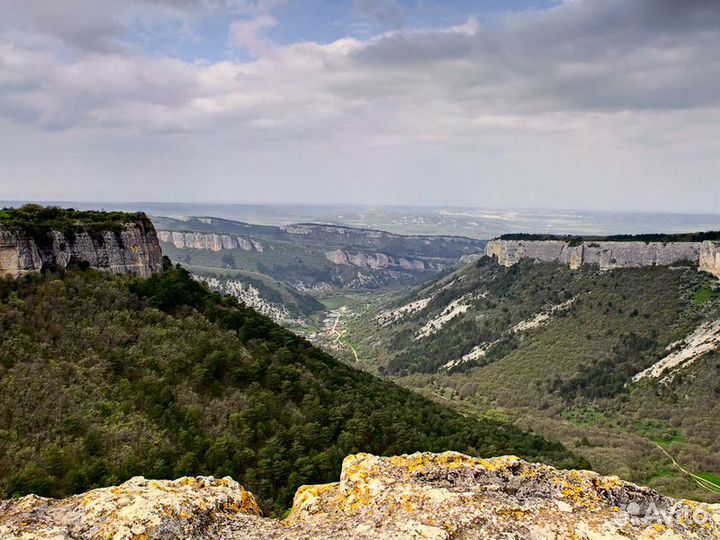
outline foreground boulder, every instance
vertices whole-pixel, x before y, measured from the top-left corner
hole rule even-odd
[[[129,539],[217,537],[228,524],[244,515],[260,516],[261,512],[252,494],[230,478],[216,479],[211,477],[183,478],[173,481],[157,481],[136,477],[116,487],[98,489],[61,500],[48,499],[31,495],[18,500],[0,502],[0,538],[38,538]]]
[[[587,471],[562,471],[540,464],[530,464],[512,456],[484,460],[452,452],[437,454],[423,453],[387,458],[358,453],[345,459],[339,483],[300,487],[289,516],[283,521],[262,518],[253,496],[231,479],[185,478],[173,482],[133,479],[115,488],[101,489],[60,501],[31,497],[0,503],[0,538],[246,538],[363,538],[510,538],[639,538],[658,539],[681,538],[720,539],[720,506],[665,498],[653,490]]]

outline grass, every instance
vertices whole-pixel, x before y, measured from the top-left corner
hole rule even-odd
[[[705,282],[701,287],[695,294],[693,298],[693,301],[696,306],[701,306],[716,298],[720,297],[720,292],[713,290],[711,283]]]
[[[332,310],[349,305],[351,301],[350,297],[344,296],[335,296],[329,297],[319,298],[319,301],[327,308]]]
[[[643,419],[635,422],[632,429],[639,434],[662,446],[667,449],[672,444],[686,444],[688,440],[681,430],[674,428],[659,420],[655,419]]]
[[[705,472],[700,472],[695,474],[708,482],[720,488],[720,476],[713,473]]]

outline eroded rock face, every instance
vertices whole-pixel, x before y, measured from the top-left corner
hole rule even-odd
[[[369,253],[359,252],[355,253],[338,249],[331,251],[325,253],[326,259],[336,265],[350,265],[359,268],[367,268],[375,270],[379,270],[389,268],[401,268],[405,270],[423,272],[426,268],[426,264],[420,259],[397,258],[391,257],[383,253]]]
[[[218,537],[221,528],[226,528],[239,517],[246,515],[257,516],[262,515],[254,497],[231,478],[215,479],[211,477],[183,478],[173,481],[157,481],[136,477],[116,487],[99,489],[62,500],[47,499],[31,495],[15,501],[0,502],[0,538],[68,539],[73,538],[100,539],[133,539]]]
[[[142,539],[164,538],[285,539],[318,538],[376,539],[423,538],[441,539],[458,538],[550,539],[635,538],[658,539],[683,538],[716,539],[720,537],[720,510],[719,506],[667,498],[650,489],[587,471],[562,471],[540,464],[531,464],[511,456],[489,459],[479,459],[452,452],[438,454],[422,453],[386,458],[359,453],[345,458],[339,483],[301,487],[297,492],[290,515],[283,521],[262,518],[252,495],[231,479],[193,478],[157,482],[136,478],[115,488],[101,489],[60,501],[31,497],[0,503],[0,538],[115,538]]]
[[[287,524],[306,527],[312,523],[319,524],[324,537],[385,538],[545,538],[717,538],[720,533],[720,513],[717,507],[666,498],[648,488],[642,488],[613,477],[604,477],[589,471],[561,471],[545,465],[530,464],[512,456],[484,460],[449,452],[441,454],[421,453],[384,459],[362,453],[345,459],[340,483],[300,488]],[[658,518],[646,517],[656,511]]]
[[[160,242],[173,244],[177,249],[199,249],[208,250],[216,252],[223,250],[264,251],[263,245],[257,241],[241,237],[236,237],[224,234],[192,232],[172,231],[164,231],[162,230],[157,233]]]
[[[23,232],[7,230],[0,230],[0,276],[10,275],[16,277],[26,273],[52,268],[66,268],[72,261],[85,263],[97,269],[118,274],[131,274],[147,277],[162,269],[162,251],[154,228],[150,220],[141,220],[127,225],[117,231],[105,231],[92,233],[79,231],[71,235],[58,231],[50,231],[48,235],[41,238],[35,238]]]
[[[661,242],[617,241],[583,242],[575,246],[561,240],[509,240],[495,239],[486,244],[486,255],[495,258],[502,266],[511,266],[526,258],[548,262],[558,262],[576,269],[584,265],[597,265],[601,270],[687,263],[696,264],[699,269],[720,277],[720,242],[707,241],[701,242]]]
[[[699,269],[710,273],[716,276],[720,277],[720,242],[716,241],[706,241],[702,243],[699,256]]]

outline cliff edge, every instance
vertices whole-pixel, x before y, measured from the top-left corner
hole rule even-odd
[[[596,265],[602,270],[688,263],[696,265],[698,269],[720,277],[720,241],[714,240],[692,241],[621,241],[609,240],[571,241],[560,239],[545,239],[541,240],[504,238],[490,240],[486,245],[485,254],[496,259],[498,263],[504,266],[511,266],[523,259],[532,259],[538,261],[562,263],[576,270],[584,265]]]
[[[115,488],[104,488],[58,501],[32,496],[0,503],[0,538],[75,538],[154,539],[166,538],[285,539],[320,538],[426,538],[430,539],[527,538],[642,538],[653,539],[690,538],[711,539],[720,537],[720,506],[667,498],[650,489],[587,471],[561,471],[545,465],[528,463],[512,456],[482,460],[453,452],[439,454],[423,453],[393,457],[378,457],[363,453],[345,458],[339,483],[300,487],[290,513],[284,521],[263,518],[252,495],[231,478],[217,479],[210,477],[184,478],[174,481],[152,481],[137,477]]]
[[[62,269],[73,263],[87,265],[96,269],[117,274],[130,274],[146,277],[162,269],[162,252],[155,229],[148,217],[141,213],[99,212],[82,212],[69,209],[29,205],[21,208],[0,210],[0,277],[7,276],[17,277],[27,273],[50,269]]]

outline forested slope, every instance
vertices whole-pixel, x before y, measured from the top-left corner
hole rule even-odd
[[[383,454],[454,449],[488,457],[509,453],[562,466],[586,466],[562,446],[498,421],[469,419],[402,388],[346,366],[237,301],[210,292],[180,268],[170,267],[148,280],[103,275],[91,270],[40,274],[0,281],[0,497],[29,493],[58,496],[120,482],[137,475],[161,479],[191,474],[233,475],[257,495],[266,509],[280,511],[287,506],[298,485],[336,480],[343,456],[360,451]]]
[[[716,279],[690,265],[625,268],[602,272],[590,266],[575,270],[560,264],[523,261],[507,269],[486,258],[408,294],[399,296],[350,322],[348,337],[368,367],[430,396],[450,400],[460,411],[493,410],[566,445],[589,459],[594,469],[660,488],[674,496],[699,497],[710,496],[669,462],[657,445],[664,447],[691,471],[702,473],[720,485],[720,288]]]

